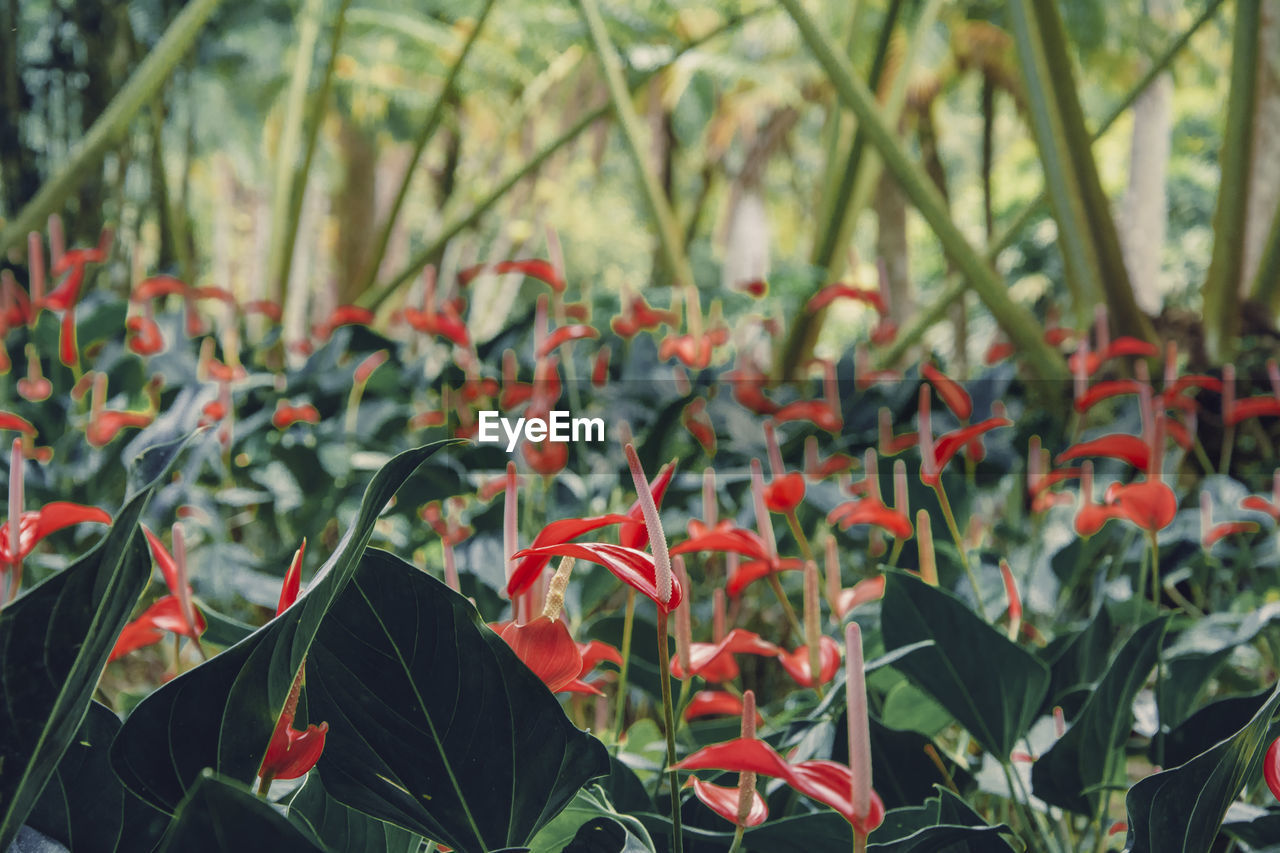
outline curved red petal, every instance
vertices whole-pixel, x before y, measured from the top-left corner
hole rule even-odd
[[[609,514],[590,518],[573,518],[563,519],[550,523],[539,532],[531,545],[531,550],[544,546],[566,542],[593,530],[614,524],[620,524],[629,520],[628,516],[617,514]],[[521,560],[514,570],[507,586],[508,595],[513,596],[528,591],[551,560],[551,555],[534,555]]]
[[[568,341],[599,337],[599,333],[593,326],[582,324],[559,327],[548,336],[536,353],[537,358],[543,358]]]
[[[1123,460],[1141,470],[1146,469],[1150,459],[1150,449],[1145,441],[1135,436],[1124,434],[1113,434],[1071,446],[1057,457],[1056,463],[1060,464],[1068,460],[1094,456],[1099,456]]]
[[[142,528],[153,558],[163,577],[167,588],[174,594],[178,594],[177,566],[173,556],[154,533],[144,525]]]
[[[765,487],[764,494],[765,503],[770,511],[782,514],[790,513],[800,504],[804,497],[806,488],[804,477],[800,472],[791,472],[775,479]]]
[[[810,667],[807,644],[789,652],[783,651],[778,653],[777,658],[787,672],[796,683],[803,687],[811,687],[815,686]],[[840,666],[840,646],[831,638],[823,635],[819,644],[819,663],[818,684],[825,684],[834,677]]]
[[[922,374],[933,386],[944,403],[956,416],[960,421],[967,421],[972,414],[973,406],[971,397],[965,389],[959,383],[942,373],[929,362],[925,362],[921,369]]]
[[[737,738],[726,742],[705,747],[698,750],[672,767],[677,770],[715,769],[740,772],[752,772],[762,775],[789,780],[791,776],[791,768],[776,751],[765,742],[754,738]]]
[[[703,781],[695,777],[690,777],[690,783],[697,798],[720,816],[732,823],[738,825],[739,788],[722,786]],[[764,822],[769,817],[766,803],[758,792],[753,792],[752,806],[746,819],[740,824],[747,827],[754,827]]]
[[[515,651],[517,655],[547,686],[553,692],[557,692],[578,678],[583,668],[583,658],[565,623],[560,620],[552,620],[545,616],[540,616],[523,625],[508,624],[499,635]]]
[[[1280,737],[1271,743],[1265,755],[1263,763],[1263,773],[1267,786],[1275,797],[1280,801]]]
[[[1074,402],[1075,411],[1083,414],[1102,401],[1117,396],[1125,394],[1138,394],[1142,392],[1143,385],[1135,380],[1110,380],[1096,383],[1089,387],[1085,394],[1084,394]]]
[[[667,613],[679,606],[684,594],[678,579],[672,578],[671,596],[665,604],[661,602],[656,585],[654,559],[651,554],[624,546],[605,543],[562,543],[521,550],[513,556],[517,559],[532,555],[555,556],[569,556],[603,565],[619,579],[649,597]]]

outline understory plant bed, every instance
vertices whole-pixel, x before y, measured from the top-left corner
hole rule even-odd
[[[1280,840],[1275,741],[1280,492],[1273,446],[1279,401],[1274,362],[1193,375],[1176,349],[1113,336],[1103,313],[1094,328],[1053,330],[1070,384],[1027,383],[999,346],[973,382],[955,382],[931,359],[900,372],[870,371],[858,349],[790,383],[768,384],[760,349],[777,330],[752,310],[749,294],[706,318],[687,292],[682,317],[638,295],[615,307],[569,302],[562,269],[536,257],[500,265],[538,293],[530,312],[484,343],[468,334],[468,281],[493,272],[474,268],[377,327],[371,312],[344,306],[304,340],[284,341],[275,308],[161,276],[138,283],[127,303],[80,287],[103,256],[88,248],[50,258],[57,280],[6,291],[7,396],[0,424],[11,437],[0,585],[0,846],[17,850],[717,851],[1170,850],[1264,849]],[[491,441],[491,418],[554,423],[558,411],[584,422],[576,441],[539,428]],[[876,303],[876,292],[837,285],[820,297]],[[730,345],[725,315],[755,334]]]

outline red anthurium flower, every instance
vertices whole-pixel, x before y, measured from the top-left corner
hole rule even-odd
[[[592,376],[592,385],[597,388],[602,388],[607,384],[609,377],[609,371],[611,355],[611,347],[605,344],[597,351],[593,361]]]
[[[186,563],[185,545],[181,525],[175,524],[172,529],[173,553],[168,550],[153,532],[146,527],[142,528],[154,561],[160,570],[171,595],[178,603],[180,616],[185,626],[185,631],[175,631],[198,641],[199,634],[203,632],[203,621],[192,600],[192,590],[189,582]]]
[[[691,401],[683,410],[681,416],[681,423],[690,434],[699,444],[707,455],[713,456],[717,448],[717,438],[714,426],[706,410],[706,402],[704,398],[698,397]]]
[[[1257,396],[1234,401],[1230,409],[1225,412],[1224,421],[1229,426],[1233,426],[1249,418],[1280,415],[1280,399],[1270,396]]]
[[[743,712],[743,700],[736,695],[727,691],[705,690],[697,691],[686,707],[684,713],[685,720],[691,720],[707,716],[741,716]],[[756,712],[756,725],[763,725],[763,718]]]
[[[806,305],[806,311],[813,312],[826,307],[840,299],[850,299],[862,302],[872,307],[880,314],[884,314],[887,310],[880,291],[839,283],[835,283],[826,286],[819,290],[809,301]]]
[[[892,416],[888,408],[880,408],[879,416],[878,452],[884,456],[893,456],[918,445],[919,437],[917,432],[911,431],[895,436],[893,432]]]
[[[599,337],[599,332],[591,325],[575,325],[561,326],[549,335],[536,352],[536,356],[540,358],[547,356],[560,346],[570,341]]]
[[[294,604],[299,596],[301,587],[301,569],[306,547],[305,537],[292,559],[282,583],[282,587],[277,607],[276,614],[278,616]]]
[[[1212,502],[1208,491],[1202,491],[1200,498],[1202,545],[1206,550],[1225,537],[1240,534],[1257,532],[1260,528],[1255,521],[1236,521],[1224,522],[1214,525],[1212,518]]]
[[[512,648],[520,658],[547,686],[553,692],[557,692],[577,679],[583,668],[583,656],[563,620],[554,620],[542,615],[523,625],[507,624],[499,634]]]
[[[341,305],[334,309],[325,322],[319,325],[313,330],[316,336],[322,340],[328,339],[337,328],[347,325],[358,325],[369,326],[373,324],[375,317],[372,311],[355,305]]]
[[[690,664],[688,672],[681,666],[678,655],[673,656],[670,662],[671,675],[681,680],[696,675],[708,681],[718,683],[731,680],[738,676],[739,672],[733,654],[751,654],[761,656],[776,656],[782,652],[778,646],[761,638],[758,634],[742,629],[735,628],[717,643],[691,643],[689,652]]]
[[[136,619],[127,624],[120,634],[108,660],[113,661],[141,648],[160,642],[167,632],[196,639],[207,628],[204,618],[196,611],[193,624],[189,624],[183,612],[182,602],[174,595],[166,595],[156,601]]]
[[[478,264],[462,270],[458,273],[458,282],[464,286],[483,273],[501,274],[520,273],[528,277],[534,278],[548,285],[555,293],[563,293],[567,285],[550,261],[542,259],[526,259],[524,260],[508,260],[490,264]]]
[[[1151,457],[1151,451],[1147,442],[1137,436],[1114,434],[1074,445],[1059,455],[1056,460],[1058,464],[1069,460],[1093,456],[1099,456],[1120,459],[1141,470],[1147,470]]]
[[[1068,358],[1068,366],[1074,373],[1082,368],[1086,375],[1092,376],[1106,361],[1123,356],[1138,356],[1151,359],[1159,354],[1159,350],[1155,345],[1133,337],[1122,336],[1107,344],[1100,343],[1097,352],[1090,352],[1086,339],[1082,338],[1080,349]]]
[[[281,306],[273,300],[263,299],[248,301],[241,306],[241,313],[247,316],[254,314],[260,314],[277,324],[282,320],[283,314]]]
[[[1263,766],[1264,778],[1269,789],[1275,798],[1280,799],[1280,737],[1271,743],[1264,757]]]
[[[642,296],[638,295],[625,302],[624,311],[611,320],[611,327],[616,334],[629,339],[641,331],[655,329],[663,324],[674,326],[679,322],[676,311],[653,309]]]
[[[61,529],[81,523],[94,523],[111,524],[111,517],[101,509],[74,503],[58,501],[47,504],[39,510],[20,512],[18,560],[25,559],[44,538]],[[0,529],[0,563],[7,565],[13,561],[11,542],[12,523],[6,522]]]
[[[16,382],[16,389],[21,397],[30,402],[41,402],[49,398],[52,393],[52,383],[43,375],[39,353],[33,343],[28,343],[25,348],[27,363],[27,375]]]
[[[290,780],[306,775],[318,761],[323,751],[328,727],[327,722],[309,725],[305,730],[294,730],[293,724],[304,678],[304,669],[300,669],[294,681],[290,692],[272,735],[258,772],[264,786],[274,779]]]
[[[700,780],[696,777],[690,777],[689,785],[693,787],[695,795],[698,799],[726,820],[745,827],[754,827],[764,822],[768,816],[768,809],[764,800],[758,792],[751,791],[751,803],[746,818],[740,819],[738,813],[741,795],[741,788],[722,786]]]
[[[754,532],[733,526],[726,521],[720,523],[714,528],[691,538],[671,549],[671,554],[683,554],[703,551],[732,552],[748,558],[750,562],[743,564],[729,582],[728,592],[735,597],[750,583],[766,576],[772,571],[803,569],[803,562],[795,559],[779,559],[775,554],[771,556],[765,541]]]
[[[712,355],[713,343],[709,334],[697,337],[691,334],[677,335],[672,334],[666,336],[659,345],[658,356],[664,361],[674,357],[687,366],[696,369],[703,369],[710,365]]]
[[[972,414],[973,406],[972,399],[966,390],[958,383],[938,370],[931,362],[925,362],[921,368],[922,375],[932,384],[939,396],[947,406],[956,416],[960,421],[967,421]]]
[[[777,654],[777,658],[787,672],[797,684],[803,687],[814,687],[815,683],[810,666],[809,647],[805,644],[790,652],[781,651]],[[841,666],[839,645],[830,637],[822,636],[819,643],[819,672],[816,684],[825,684],[832,679]]]
[[[835,366],[831,361],[823,361],[824,375],[824,400],[797,401],[781,407],[774,416],[775,421],[779,423],[796,420],[808,420],[821,429],[834,433],[839,432],[844,425]]]
[[[840,504],[828,513],[827,524],[838,523],[842,530],[857,524],[869,524],[881,528],[895,538],[906,539],[912,535],[912,526],[909,517],[897,510],[886,507],[878,497],[871,496]]]
[[[638,497],[626,514],[626,519],[619,528],[619,544],[638,549],[643,549],[649,546],[649,535],[643,512],[643,501]],[[649,489],[656,507],[661,507],[664,496],[676,470],[676,464],[674,460],[665,465],[649,484]]]
[[[762,298],[768,293],[768,283],[763,279],[753,279],[739,282],[734,286],[738,289],[756,299]]]
[[[1117,509],[1117,517],[1125,518],[1144,530],[1154,532],[1169,526],[1177,512],[1177,499],[1171,488],[1158,480],[1149,480],[1125,485],[1113,484],[1106,490],[1106,502]]]
[[[1270,500],[1257,496],[1247,496],[1241,500],[1241,508],[1263,512],[1271,516],[1274,521],[1280,522],[1280,468],[1273,473],[1273,491]]]
[[[469,347],[470,339],[466,324],[453,303],[447,302],[439,309],[434,308],[434,273],[429,279],[432,285],[428,290],[423,309],[405,308],[403,314],[405,321],[414,329],[425,334],[442,337],[460,347]]]
[[[276,429],[283,430],[298,422],[313,424],[320,423],[320,414],[313,404],[307,403],[292,405],[282,399],[277,402],[276,409],[272,417],[272,424]]]
[[[661,602],[654,556],[634,548],[606,543],[561,543],[537,547],[532,547],[516,552],[513,556],[518,559],[534,556],[567,556],[586,560],[606,567],[620,580],[636,589],[653,600],[668,613],[677,607],[684,594],[678,583],[672,579],[668,602]]]
[[[957,452],[980,436],[993,429],[1013,425],[1007,418],[993,417],[972,425],[965,426],[939,436],[936,440],[932,437],[929,388],[921,385],[919,401],[919,441],[922,458],[920,477],[925,484],[936,487],[940,482],[942,472]]]
[[[769,415],[775,413],[780,407],[764,393],[769,377],[748,359],[743,358],[740,353],[737,367],[724,375],[724,379],[731,383],[734,399],[746,409],[760,415]]]
[[[164,339],[159,327],[153,317],[148,314],[147,316],[134,316],[127,319],[126,327],[130,333],[128,340],[128,348],[136,354],[146,356],[155,354],[163,350],[165,345]]]
[[[860,815],[855,812],[850,793],[853,786],[853,774],[849,767],[831,761],[816,759],[789,764],[765,741],[754,738],[737,738],[727,742],[704,747],[675,765],[673,769],[682,770],[715,769],[753,773],[781,779],[798,792],[835,809],[862,834],[867,834],[884,820],[884,806],[877,794],[872,793],[870,806],[866,814]]]
[[[840,590],[835,607],[837,615],[842,619],[849,613],[862,604],[883,599],[885,590],[886,580],[883,574],[857,581],[852,588]]]
[[[526,461],[534,472],[549,477],[558,474],[566,467],[568,460],[568,444],[561,442],[549,442],[539,443],[525,442],[522,448],[522,453]]]
[[[772,477],[771,482],[764,487],[764,502],[771,512],[786,514],[793,512],[803,499],[805,492],[805,480],[803,475],[797,472],[786,473],[775,428],[772,421],[766,421],[764,427],[768,455]]]
[[[855,460],[848,454],[837,452],[823,460],[819,456],[819,443],[816,435],[808,435],[805,441],[805,454],[804,475],[811,481],[819,481],[851,470],[855,464]]]
[[[625,523],[631,519],[628,515],[609,514],[590,518],[567,518],[550,523],[536,536],[529,550],[533,551],[555,545],[566,543],[584,534],[609,525]],[[520,559],[508,581],[507,592],[512,597],[524,593],[532,587],[555,554],[540,552]]]
[[[1102,401],[1117,396],[1127,394],[1142,394],[1142,384],[1134,380],[1110,380],[1094,383],[1082,396],[1075,398],[1074,407],[1077,412],[1082,414],[1087,412]]]
[[[984,365],[991,366],[1010,357],[1015,352],[1015,348],[1012,343],[1001,341],[997,341],[989,347],[984,356]]]

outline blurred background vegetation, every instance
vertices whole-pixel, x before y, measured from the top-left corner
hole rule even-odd
[[[881,355],[892,361],[928,327],[929,343],[966,369],[993,339],[1001,309],[947,278],[964,268],[893,168],[880,170],[879,150],[841,92],[840,75],[797,21],[807,16],[855,79],[877,95],[879,115],[902,151],[939,192],[964,241],[983,253],[1017,220],[993,266],[1006,293],[1040,319],[1084,325],[1097,302],[1109,302],[1119,330],[1151,338],[1152,327],[1133,320],[1114,287],[1118,278],[1161,331],[1220,358],[1232,352],[1242,313],[1262,327],[1273,327],[1277,194],[1280,189],[1280,4],[1272,0],[1031,3],[988,0],[873,0],[819,4],[638,0],[576,3],[455,0],[405,5],[384,0],[190,1],[6,0],[0,4],[0,250],[23,282],[27,233],[61,213],[72,245],[93,244],[104,222],[116,225],[114,277],[96,285],[120,290],[158,271],[229,288],[241,299],[279,299],[294,337],[342,303],[389,307],[411,294],[425,264],[438,264],[443,278],[471,262],[547,253],[548,229],[560,235],[570,285],[610,307],[624,290],[694,284],[704,304],[759,278],[771,284],[765,310],[792,322],[817,287],[840,278],[871,288],[883,276],[894,320],[908,333]],[[1091,153],[1128,269],[1114,269],[1086,174],[1070,153],[1106,124]],[[875,318],[852,302],[832,312],[817,346],[839,350]],[[805,318],[776,359],[793,368],[812,350],[820,323]],[[616,51],[627,95],[619,98],[602,69]],[[514,287],[487,293],[494,305],[510,308]],[[1240,312],[1239,298],[1252,296],[1271,309]],[[1070,229],[1084,221],[1083,249],[1073,248]]]

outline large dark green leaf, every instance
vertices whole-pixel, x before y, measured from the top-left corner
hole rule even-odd
[[[1135,784],[1126,797],[1129,828],[1126,846],[1132,853],[1200,853],[1210,848],[1228,808],[1248,781],[1256,777],[1265,749],[1270,722],[1280,704],[1280,687],[1276,688],[1267,702],[1238,732],[1184,764],[1148,777]]]
[[[1170,731],[1162,744],[1163,755],[1159,757],[1159,765],[1176,766],[1185,763],[1241,729],[1269,699],[1272,690],[1268,688],[1253,694],[1223,698],[1206,705]],[[1154,741],[1148,755],[1154,760],[1156,756]]]
[[[0,725],[0,849],[6,849],[36,801],[80,725],[103,667],[150,575],[150,559],[137,532],[137,520],[151,494],[149,489],[131,499],[116,517],[104,540],[75,564],[29,590],[0,613]]]
[[[960,798],[949,790],[939,787],[937,796],[926,801],[924,806],[897,810],[886,815],[885,823],[869,837],[872,843],[867,850],[882,853],[935,853],[940,850],[949,853],[1010,853],[1011,848],[1001,835],[1011,833],[1005,824],[990,826]]]
[[[1087,696],[1088,689],[1105,673],[1112,641],[1113,625],[1108,609],[1103,606],[1083,630],[1066,636],[1050,645],[1040,656],[1049,663],[1051,675],[1050,688],[1040,713],[1049,713],[1054,705],[1062,706],[1068,718],[1073,720]]]
[[[204,774],[194,782],[188,795],[180,805],[159,853],[246,853],[250,851],[271,851],[275,853],[315,853],[326,850],[263,800],[236,786],[234,782],[219,779],[211,774]]]
[[[355,523],[297,604],[236,645],[161,687],[139,704],[125,724],[112,749],[113,766],[126,785],[146,801],[171,813],[206,768],[248,784],[256,775],[264,751],[293,680],[328,610],[348,584],[370,539],[376,519],[402,483],[443,444],[439,443],[401,453],[379,470],[367,488]]]
[[[893,664],[949,711],[987,750],[1005,759],[1031,724],[1049,686],[1049,671],[1045,664],[1004,637],[951,594],[928,585],[908,574],[889,572],[881,612],[886,651],[930,639],[936,643],[913,652]]]
[[[423,842],[420,836],[347,807],[330,796],[318,774],[312,773],[289,802],[289,819],[302,827],[331,849],[354,853],[417,853]]]
[[[538,832],[528,844],[532,853],[653,853],[653,843],[640,820],[618,812],[602,789],[597,787],[580,791],[563,811]]]
[[[1106,673],[1094,688],[1073,724],[1032,766],[1032,780],[1035,793],[1047,803],[1090,816],[1096,813],[1102,799],[1099,786],[1123,782],[1123,748],[1133,723],[1133,701],[1156,663],[1168,621],[1168,616],[1151,620],[1136,631],[1119,650]]]
[[[164,832],[169,817],[144,803],[124,788],[110,767],[109,748],[121,725],[119,718],[105,706],[92,701],[72,744],[65,753],[27,820],[27,824],[79,853],[118,853],[153,850]]]
[[[388,553],[370,549],[355,575],[320,626],[307,665],[308,710],[312,719],[328,721],[330,729],[319,768],[327,789],[346,805],[444,843],[461,853],[474,853],[523,844],[566,805],[588,779],[609,773],[608,755],[599,741],[574,727],[548,689],[484,623],[470,602],[428,575]]]

